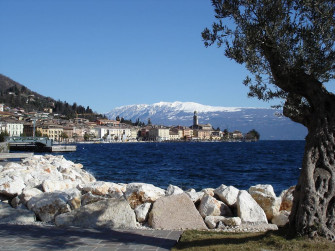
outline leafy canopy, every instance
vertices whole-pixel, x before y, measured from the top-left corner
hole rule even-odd
[[[224,47],[226,56],[245,66],[252,73],[253,77],[247,76],[244,82],[250,88],[249,95],[266,101],[277,97],[287,99],[289,94],[293,92],[297,101],[295,105],[302,105],[309,102],[310,97],[302,89],[310,87],[305,85],[298,86],[295,76],[307,76],[315,81],[319,87],[325,82],[334,79],[335,39],[335,0],[329,0],[241,0],[212,0],[216,15],[217,22],[212,25],[211,29],[206,28],[202,34],[206,47],[215,44],[219,47]]]

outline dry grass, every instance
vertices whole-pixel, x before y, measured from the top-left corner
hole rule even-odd
[[[288,232],[285,228],[277,231],[271,231],[264,233],[229,233],[205,231],[185,231],[182,236],[178,244],[172,249],[173,251],[184,250],[234,250],[258,250],[262,251],[279,250],[331,250],[335,250],[335,243],[334,243],[322,238],[309,239],[305,237],[297,237],[293,238],[288,235]]]

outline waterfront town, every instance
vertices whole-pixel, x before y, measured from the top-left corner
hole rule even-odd
[[[243,133],[237,130],[230,132],[227,130],[221,131],[219,128],[215,129],[209,124],[199,124],[197,111],[194,112],[193,121],[193,125],[189,126],[175,126],[153,125],[149,119],[147,124],[141,123],[135,125],[117,117],[114,121],[106,118],[97,118],[94,122],[84,118],[78,117],[71,119],[67,119],[60,115],[53,113],[52,109],[46,109],[42,112],[26,112],[22,109],[18,108],[10,108],[0,103],[0,134],[11,137],[15,136],[28,137],[47,137],[55,142],[66,143],[89,142],[104,142],[108,143],[117,142],[128,142],[151,141],[161,142],[164,141],[255,141],[259,139],[259,135],[255,129],[244,135]]]

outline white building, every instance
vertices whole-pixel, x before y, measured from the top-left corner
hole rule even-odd
[[[122,142],[132,140],[134,139],[134,133],[132,129],[132,128],[116,126],[114,127],[95,127],[92,131],[94,130],[94,135],[95,133],[96,137],[101,139],[104,138],[109,142]],[[135,138],[136,140],[137,132],[136,134]]]
[[[3,124],[0,127],[1,132],[6,131],[9,135],[10,136],[21,136],[23,133],[23,123],[15,121],[8,121],[4,122],[0,122]]]
[[[156,128],[151,128],[149,131],[149,138],[150,140],[159,141],[165,141],[170,140],[170,132],[169,128],[161,127],[154,127]]]

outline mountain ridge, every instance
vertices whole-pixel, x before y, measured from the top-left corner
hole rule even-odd
[[[215,128],[220,127],[221,130],[226,129],[230,131],[239,130],[245,133],[255,128],[261,135],[261,139],[270,140],[303,140],[307,133],[307,129],[301,125],[292,121],[284,116],[279,115],[283,112],[277,109],[269,108],[243,107],[227,107],[203,105],[195,102],[184,102],[176,101],[174,102],[160,102],[149,105],[145,104],[129,105],[117,107],[105,114],[109,119],[114,119],[118,116],[134,121],[138,119],[145,122],[150,118],[152,124],[159,124],[169,126],[178,125],[187,126],[191,126],[193,122],[193,112],[198,111],[199,123],[210,123]]]

